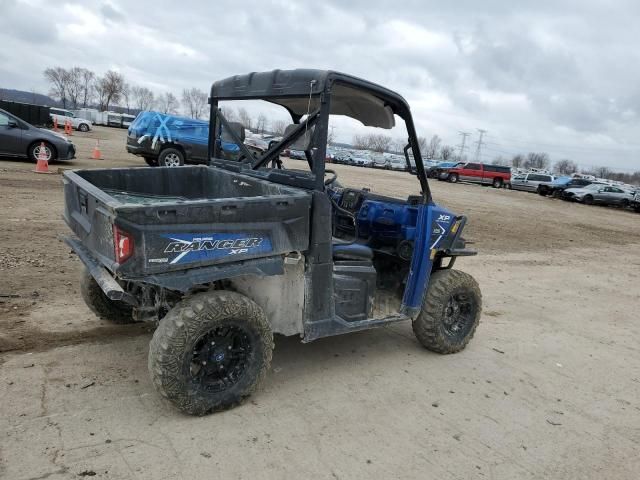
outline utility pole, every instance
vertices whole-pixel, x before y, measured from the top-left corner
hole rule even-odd
[[[469,132],[465,132],[461,131],[458,134],[462,136],[462,140],[460,146],[459,156],[459,160],[462,160],[462,156],[464,152],[466,142],[466,138],[471,134]]]
[[[479,140],[475,143],[477,143],[477,147],[475,157],[475,161],[478,162],[480,161],[481,149],[483,142],[483,137],[486,132],[486,130],[480,129],[476,129],[479,133]]]

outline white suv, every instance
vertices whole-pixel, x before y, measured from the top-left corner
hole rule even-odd
[[[77,117],[71,111],[64,109],[51,107],[50,110],[50,115],[52,119],[57,119],[58,127],[60,128],[64,127],[65,121],[71,121],[71,124],[74,129],[84,132],[88,132],[91,128],[91,121],[86,119]]]

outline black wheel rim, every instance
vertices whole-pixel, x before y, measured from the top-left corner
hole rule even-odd
[[[446,334],[452,338],[459,340],[463,339],[468,333],[473,323],[475,312],[475,303],[472,296],[463,292],[459,292],[451,294],[444,309],[443,324]]]
[[[217,327],[204,334],[196,343],[193,349],[189,370],[193,382],[205,390],[211,392],[217,392],[229,389],[240,381],[248,367],[252,351],[252,344],[249,333],[240,327],[235,325]]]

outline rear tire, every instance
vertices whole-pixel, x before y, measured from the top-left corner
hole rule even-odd
[[[423,346],[432,351],[442,354],[456,353],[464,349],[473,336],[478,325],[482,308],[482,296],[478,285],[473,277],[463,272],[455,270],[440,270],[433,273],[419,314],[412,324],[414,334]]]
[[[184,165],[184,157],[183,153],[179,150],[174,148],[167,148],[162,150],[158,158],[158,162],[160,166],[167,167],[176,167]]]
[[[148,361],[151,378],[159,393],[185,414],[202,415],[236,406],[255,391],[264,379],[271,363],[273,346],[273,335],[263,310],[252,300],[236,292],[222,291],[210,291],[191,296],[178,303],[161,321],[151,340]]]
[[[501,188],[503,185],[503,180],[500,178],[495,178],[492,184],[493,188]]]
[[[85,133],[89,131],[90,129],[90,128],[87,124],[83,123],[78,126],[78,130]]]
[[[132,307],[125,303],[109,299],[86,268],[84,270],[81,277],[81,295],[86,304],[93,313],[100,318],[115,324],[127,324],[134,323],[132,316]]]
[[[456,183],[459,181],[459,177],[458,174],[454,174],[449,174],[448,178],[447,178],[450,183]]]

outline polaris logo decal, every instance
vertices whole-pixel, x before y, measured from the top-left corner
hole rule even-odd
[[[171,241],[164,248],[164,254],[178,254],[169,262],[172,264],[192,262],[204,260],[213,260],[232,255],[252,255],[271,252],[272,248],[270,239],[266,237],[227,233],[205,235],[199,234],[187,234],[165,235],[163,236]]]

